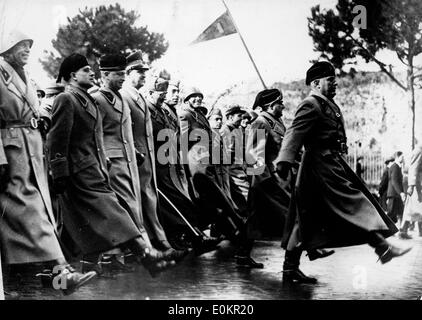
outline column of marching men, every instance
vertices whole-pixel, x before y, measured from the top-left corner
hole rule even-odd
[[[329,62],[318,62],[307,71],[306,80],[312,92],[298,107],[291,127],[286,130],[282,120],[284,107],[282,94],[277,88],[260,91],[249,111],[238,105],[226,106],[224,117],[221,109],[208,110],[203,103],[204,95],[198,88],[186,88],[182,102],[180,98],[180,83],[164,72],[145,78],[149,68],[138,50],[128,55],[110,54],[100,57],[101,87],[96,88],[93,70],[84,56],[75,53],[62,60],[57,82],[39,93],[25,70],[33,40],[14,30],[0,49],[0,121],[1,129],[0,152],[0,208],[3,214],[0,224],[1,255],[6,278],[15,279],[22,265],[35,264],[38,276],[45,285],[64,283],[60,288],[67,295],[97,276],[112,277],[118,272],[132,272],[134,262],[143,265],[153,278],[174,266],[191,252],[198,255],[215,250],[223,239],[230,240],[237,248],[235,255],[236,265],[252,268],[265,268],[251,257],[254,241],[262,236],[283,237],[284,258],[283,281],[315,283],[317,279],[306,276],[299,268],[301,252],[306,251],[310,260],[327,257],[334,253],[330,248],[367,243],[373,246],[382,264],[406,253],[411,249],[400,249],[385,240],[398,230],[343,158],[347,143],[341,110],[334,100],[336,86],[334,69]],[[81,261],[81,271],[76,271],[66,260]],[[414,189],[420,193],[420,179],[414,178]],[[41,107],[38,98],[44,98]]]

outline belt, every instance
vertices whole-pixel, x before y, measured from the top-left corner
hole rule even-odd
[[[38,127],[38,120],[35,118],[31,118],[29,123],[23,123],[20,121],[7,121],[1,120],[0,123],[0,127],[1,129],[20,128],[28,128],[37,129]]]
[[[305,150],[307,151],[323,153],[325,151],[329,151],[340,154],[347,154],[348,152],[348,148],[346,143],[344,142],[341,142],[337,143],[325,145],[323,143],[322,145],[310,147],[311,146],[306,147],[305,145]]]

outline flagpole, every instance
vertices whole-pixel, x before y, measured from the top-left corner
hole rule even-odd
[[[262,77],[256,65],[248,48],[241,34],[239,29],[236,24],[230,11],[230,10],[224,0],[222,0],[223,3],[226,8],[228,13],[239,36],[243,44],[252,63],[264,88],[265,89],[267,89],[267,87],[264,82]]]
[[[1,256],[0,259],[0,300],[4,300],[5,299],[4,295],[3,282],[3,278],[1,264]]]

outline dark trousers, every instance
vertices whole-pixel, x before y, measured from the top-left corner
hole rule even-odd
[[[396,223],[400,220],[401,222],[403,215],[404,209],[404,205],[400,197],[391,197],[387,199],[387,215]]]

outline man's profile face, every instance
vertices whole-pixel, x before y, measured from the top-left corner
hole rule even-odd
[[[218,115],[212,115],[209,120],[211,128],[213,129],[217,129],[217,130],[221,129],[222,125],[222,116]]]
[[[282,117],[283,113],[283,111],[285,108],[285,107],[282,101],[277,101],[279,102],[274,103],[273,107],[272,105],[274,111],[273,112],[274,116],[277,118],[278,118]]]
[[[145,74],[145,70],[139,70],[135,69],[137,70],[131,70],[128,75],[131,85],[137,89],[140,89],[145,83],[145,78],[146,78]]]
[[[178,87],[171,85],[170,85],[167,92],[166,101],[167,104],[173,106],[177,105],[179,101],[179,94],[180,92]]]
[[[150,91],[150,99],[153,104],[157,107],[160,107],[163,103],[165,100],[165,96],[166,98],[167,92],[165,91]]]
[[[125,73],[122,69],[121,71],[112,71],[107,74],[109,75],[106,75],[107,83],[108,81],[108,86],[111,90],[116,91],[120,90],[125,80]]]
[[[318,87],[321,93],[322,94],[328,98],[330,98],[331,99],[335,97],[336,93],[337,84],[336,79],[334,76],[329,76],[331,77],[327,77],[319,79],[319,83]]]
[[[234,114],[229,116],[229,119],[228,119],[230,122],[235,128],[239,128],[242,121],[242,113],[236,113]]]
[[[91,88],[94,84],[94,78],[95,74],[89,65],[87,65],[74,73],[74,78],[77,84],[82,87],[87,89]]]
[[[19,66],[23,66],[27,64],[28,62],[29,57],[31,49],[31,42],[27,40],[20,42],[14,46],[11,50],[11,54],[14,60]]]

